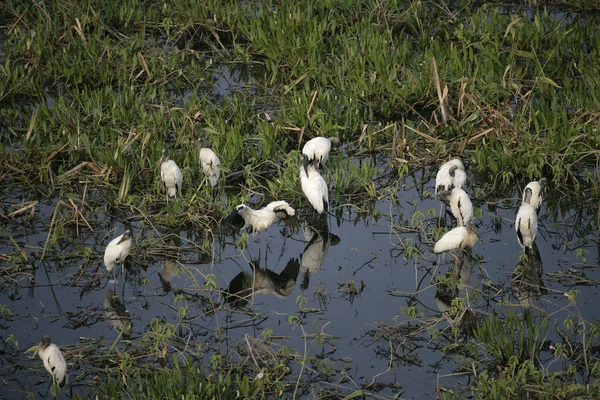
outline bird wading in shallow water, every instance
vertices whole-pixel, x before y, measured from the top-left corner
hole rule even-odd
[[[271,202],[261,209],[255,210],[244,204],[240,204],[236,208],[226,219],[227,222],[235,226],[239,226],[243,220],[242,228],[246,229],[249,233],[254,233],[265,230],[278,220],[283,220],[290,231],[294,232],[298,230],[298,223],[295,211],[286,201],[281,200]]]
[[[328,159],[332,143],[335,144],[339,143],[339,138],[335,137],[328,138],[322,137],[315,137],[307,142],[302,149],[302,153],[308,157],[308,161],[314,165],[318,170],[324,164],[325,164]]]
[[[523,202],[522,203],[517,214],[515,225],[519,245],[524,248],[531,248],[536,238],[538,227],[537,216],[537,212],[534,206],[530,202],[532,199],[532,188],[526,188],[524,192]]]
[[[198,149],[199,157],[202,169],[205,175],[207,180],[207,185],[209,182],[213,189],[217,184],[220,176],[220,161],[218,156],[209,148],[203,147],[204,139],[200,138],[198,141]]]
[[[464,166],[461,160],[456,158],[449,161],[441,166],[436,176],[435,189],[436,197],[439,191],[448,191],[455,187],[460,188],[466,184],[466,174]]]
[[[443,235],[434,245],[434,252],[435,254],[457,250],[461,250],[468,247],[473,247],[479,237],[473,225],[469,224],[468,226],[462,226],[454,228]]]
[[[526,202],[525,199],[526,189],[531,189],[531,199],[527,202],[530,204],[535,208],[538,213],[540,208],[543,201],[543,191],[548,182],[546,178],[543,178],[538,181],[533,181],[528,184],[525,189],[523,193],[523,202]]]
[[[302,166],[300,169],[299,173],[303,192],[310,203],[318,214],[323,214],[323,212],[327,212],[329,207],[328,192],[327,186],[323,178],[316,169],[314,165],[310,164],[308,157],[304,153],[302,156]]]
[[[467,193],[461,188],[455,188],[450,191],[442,191],[438,192],[438,198],[449,205],[452,213],[457,222],[457,226],[466,226],[471,224],[473,219],[473,208],[472,203]]]
[[[126,230],[123,234],[113,239],[106,247],[104,255],[104,263],[106,268],[109,273],[113,271],[116,264],[121,264],[123,277],[124,275],[124,270],[123,263],[126,257],[129,255],[132,245],[131,230]]]
[[[40,359],[42,360],[45,368],[52,377],[53,384],[62,387],[64,386],[67,380],[67,366],[64,358],[59,348],[54,344],[52,344],[50,339],[48,336],[44,336],[36,348],[33,356],[39,354]]]
[[[181,192],[182,184],[182,175],[180,170],[176,163],[172,160],[170,160],[166,154],[166,149],[163,149],[160,164],[161,162],[161,180],[166,190],[167,194],[167,200],[175,198],[177,194],[177,192]]]

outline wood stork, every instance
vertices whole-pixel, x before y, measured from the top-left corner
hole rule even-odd
[[[180,170],[176,163],[172,160],[170,160],[166,154],[166,149],[163,149],[162,154],[161,161],[161,180],[167,192],[167,199],[172,199],[176,197],[178,190],[180,193],[182,186],[182,175]]]
[[[326,138],[324,137],[315,137],[307,142],[302,149],[302,153],[308,157],[309,162],[313,164],[318,170],[324,164],[325,164],[328,159],[332,143],[335,144],[339,143],[339,138],[335,137]]]
[[[454,228],[443,235],[434,245],[434,253],[441,253],[465,248],[469,247],[473,247],[478,239],[478,235],[471,223],[467,226],[462,226]]]
[[[207,185],[209,182],[213,189],[217,184],[220,176],[220,161],[218,156],[209,148],[203,147],[204,142],[204,138],[198,138],[198,149],[199,157],[202,169],[207,179]]]
[[[529,188],[532,192],[531,198],[528,202],[535,208],[538,213],[540,208],[543,201],[543,191],[548,182],[546,178],[543,178],[538,181],[533,181],[528,184],[525,189]],[[525,197],[525,190],[523,193],[523,202],[526,202]]]
[[[43,337],[35,350],[34,357],[37,353],[43,362],[45,368],[52,377],[53,384],[62,387],[64,386],[67,380],[67,366],[64,358],[58,346],[52,343],[49,336],[43,336]]]
[[[238,205],[234,211],[226,218],[226,222],[235,225],[239,225],[240,216],[244,223],[243,228],[250,233],[254,233],[265,230],[278,220],[283,220],[289,230],[294,232],[298,230],[298,223],[295,211],[286,201],[281,200],[271,202],[261,209],[255,210],[244,204]]]
[[[104,301],[105,313],[105,318],[111,327],[126,338],[130,337],[133,325],[131,316],[123,303],[116,294],[110,290],[105,293]]]
[[[438,196],[442,201],[447,202],[450,206],[451,211],[454,217],[457,221],[457,226],[466,226],[471,224],[473,219],[473,205],[467,193],[461,188],[457,187],[449,191],[442,191],[438,192]]]
[[[121,264],[123,276],[124,276],[124,270],[123,263],[126,257],[129,255],[132,245],[131,230],[126,230],[123,234],[116,237],[106,247],[104,255],[104,263],[106,268],[109,273],[112,272],[116,264]]]
[[[303,153],[302,158],[303,167],[301,167],[299,172],[302,189],[306,197],[318,214],[321,214],[328,211],[329,205],[327,185],[323,178],[316,169],[316,167],[310,163],[307,155]]]
[[[309,285],[309,276],[319,270],[323,264],[328,252],[329,246],[331,245],[335,246],[340,242],[340,238],[336,235],[329,233],[327,225],[321,231],[312,226],[305,224],[303,228],[304,235],[304,239],[307,243],[301,255],[300,270],[303,277],[303,280],[300,286],[302,290],[306,290]]]
[[[437,197],[438,191],[448,191],[455,187],[459,188],[465,185],[466,181],[466,174],[464,166],[461,160],[457,158],[455,158],[442,165],[436,175],[435,190],[435,194]]]
[[[226,301],[234,307],[242,307],[246,305],[255,293],[273,294],[280,298],[284,298],[290,295],[294,289],[300,268],[300,265],[297,258],[291,258],[282,272],[278,274],[268,269],[261,269],[258,261],[251,261],[252,273],[243,271],[234,277],[230,283],[225,295]]]
[[[536,238],[538,228],[537,217],[537,212],[534,206],[530,204],[532,197],[532,188],[526,188],[524,192],[523,202],[522,203],[517,214],[515,225],[518,241],[520,246],[526,248],[531,248]]]

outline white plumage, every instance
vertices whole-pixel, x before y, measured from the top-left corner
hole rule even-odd
[[[543,200],[543,190],[547,182],[547,178],[543,178],[538,181],[533,181],[528,184],[525,189],[531,189],[532,194],[531,195],[531,199],[528,201],[525,200],[525,190],[523,193],[523,202],[529,202],[538,212]]]
[[[180,170],[176,163],[172,160],[170,160],[166,154],[166,150],[163,149],[163,154],[161,160],[161,180],[167,192],[167,196],[172,199],[176,197],[178,191],[181,191],[182,185],[182,175]]]
[[[45,368],[52,377],[53,383],[62,387],[66,382],[67,366],[64,358],[59,348],[54,344],[52,344],[50,339],[48,336],[44,336],[38,345],[36,351],[43,363]]]
[[[466,175],[463,163],[460,159],[452,159],[441,166],[436,176],[435,189],[435,195],[437,195],[439,191],[448,191],[455,187],[461,187],[465,185],[466,181]]]
[[[126,230],[123,234],[118,236],[111,241],[107,246],[105,250],[104,257],[104,263],[108,272],[113,271],[115,265],[123,262],[127,256],[128,256],[132,246],[132,241],[131,234],[130,230]]]
[[[220,175],[220,162],[219,158],[210,148],[202,147],[203,140],[199,139],[198,145],[199,157],[202,169],[208,180],[213,188],[217,185]]]
[[[434,245],[434,253],[439,253],[471,247],[475,244],[478,239],[477,233],[472,226],[465,227],[461,226],[453,229],[444,234]]]
[[[299,173],[301,182],[302,189],[306,197],[318,214],[322,214],[324,211],[327,212],[329,207],[328,190],[326,183],[323,178],[316,169],[314,165],[309,164],[308,157],[303,154],[303,165],[300,169]]]
[[[517,214],[515,225],[518,241],[520,246],[526,248],[531,248],[536,238],[538,228],[537,217],[537,212],[534,206],[530,204],[532,193],[531,188],[526,188],[524,194],[523,202],[522,203]]]
[[[439,195],[445,195],[450,206],[453,215],[457,221],[457,226],[467,226],[471,224],[473,219],[473,208],[472,203],[467,193],[461,188],[458,187],[449,192],[440,192]]]
[[[285,201],[281,200],[272,202],[260,210],[255,210],[244,204],[238,205],[234,211],[227,217],[226,221],[235,225],[238,218],[241,217],[244,222],[243,228],[247,229],[250,233],[254,233],[265,230],[278,220],[284,220],[288,228],[293,231],[298,229],[298,223],[295,214],[295,210]]]
[[[302,149],[302,153],[306,155],[309,161],[318,168],[325,164],[328,159],[332,143],[338,143],[339,139],[335,137],[330,138],[320,137],[315,137],[307,142]]]

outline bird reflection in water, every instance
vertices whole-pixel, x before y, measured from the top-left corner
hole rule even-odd
[[[301,261],[300,270],[303,277],[303,280],[300,286],[302,290],[306,290],[309,285],[309,279],[310,275],[316,273],[322,266],[326,257],[330,245],[336,245],[340,242],[340,238],[336,235],[329,233],[327,222],[323,221],[318,228],[313,225],[303,224],[304,238],[307,243],[301,256]]]
[[[547,289],[542,281],[543,269],[540,253],[534,241],[531,247],[526,247],[524,256],[522,256],[514,271],[512,284],[515,291],[515,296],[521,306],[528,309],[532,307],[535,298],[547,293]]]
[[[452,265],[449,271],[449,284],[438,284],[434,299],[439,310],[443,313],[450,314],[452,310],[452,301],[459,298],[459,289],[467,289],[471,277],[474,263],[474,259],[471,248],[466,248],[457,253],[457,259]],[[468,330],[476,321],[476,317],[472,310],[468,307],[462,307],[462,309],[458,310],[458,314],[451,317],[458,323]]]
[[[164,293],[169,293],[172,289],[170,281],[176,276],[179,270],[179,266],[177,262],[173,260],[164,260],[162,267],[158,274]]]
[[[295,286],[300,269],[300,264],[297,258],[293,258],[288,261],[286,266],[282,272],[278,274],[268,269],[261,269],[258,261],[253,261],[249,264],[253,272],[242,271],[232,279],[227,290],[224,295],[226,302],[232,306],[237,308],[246,306],[255,293],[273,294],[281,298],[285,298],[291,294]]]
[[[130,338],[131,330],[133,326],[131,317],[124,304],[113,291],[110,290],[105,293],[104,299],[105,315],[106,319],[113,329],[122,334],[123,337]]]

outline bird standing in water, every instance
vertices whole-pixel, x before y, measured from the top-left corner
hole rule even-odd
[[[515,225],[519,245],[524,248],[531,248],[536,238],[538,228],[536,208],[531,204],[533,192],[531,188],[526,188],[524,192],[523,201],[517,214]]]
[[[200,138],[198,141],[198,151],[202,169],[206,177],[212,188],[213,188],[217,185],[220,175],[220,161],[218,156],[209,148],[203,147],[204,139]]]
[[[182,187],[182,175],[180,170],[176,163],[172,160],[170,160],[166,154],[166,149],[163,149],[162,153],[161,162],[161,180],[166,190],[167,194],[167,200],[175,198],[178,192],[180,192]]]
[[[454,228],[443,235],[434,245],[434,253],[441,253],[456,250],[461,250],[468,247],[473,247],[478,239],[478,235],[473,225],[469,224],[468,226],[462,226]]]
[[[126,230],[123,234],[113,239],[106,247],[104,255],[104,263],[106,268],[109,273],[113,271],[116,264],[121,264],[123,277],[124,275],[124,268],[123,263],[126,257],[129,255],[132,245],[131,230]],[[116,271],[115,273],[115,280],[116,278]]]
[[[281,200],[271,202],[261,209],[255,210],[244,204],[239,204],[236,208],[225,220],[232,225],[240,225],[240,217],[243,221],[243,227],[250,233],[254,233],[265,230],[278,220],[282,220],[286,223],[286,227],[292,231],[298,231],[298,223],[295,211],[286,201]]]
[[[59,348],[54,344],[52,344],[49,336],[44,336],[38,345],[33,356],[39,354],[40,359],[42,360],[45,368],[52,377],[53,384],[62,387],[64,386],[67,380],[67,366],[64,358]]]
[[[455,188],[450,191],[439,191],[437,197],[449,205],[452,213],[456,220],[458,226],[466,226],[471,224],[473,219],[473,205],[467,193],[461,188]]]
[[[308,156],[305,154],[302,155],[302,166],[299,172],[303,192],[306,197],[318,214],[321,214],[328,211],[329,205],[327,184],[319,173],[314,165],[310,164]]]

